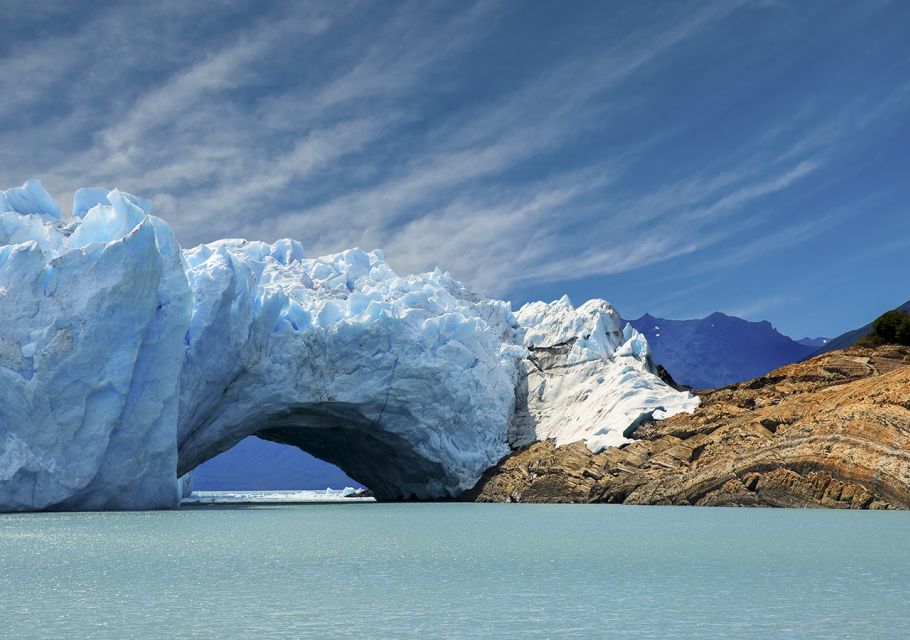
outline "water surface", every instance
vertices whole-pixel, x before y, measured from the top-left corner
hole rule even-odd
[[[405,504],[358,503],[222,509],[202,508],[157,512],[1,515],[0,525],[0,637],[19,638],[626,638],[906,638],[910,632],[910,513],[548,505]]]

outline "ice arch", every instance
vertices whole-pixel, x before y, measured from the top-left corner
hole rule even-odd
[[[629,327],[622,331],[617,313],[604,301],[592,301],[575,310],[566,298],[550,304],[534,303],[513,314],[508,303],[474,295],[442,271],[399,278],[378,252],[350,251],[309,259],[298,242],[284,239],[272,244],[230,239],[181,251],[167,223],[151,215],[149,202],[115,190],[87,189],[76,192],[72,217],[67,221],[38,182],[0,193],[0,510],[140,508],[174,507],[179,502],[178,476],[253,434],[299,447],[338,466],[383,498],[436,498],[459,495],[516,443],[551,437],[559,443],[585,439],[593,449],[623,442],[622,432],[646,415],[660,416],[694,408],[697,399],[671,390],[652,374],[645,340]]]
[[[332,463],[386,499],[456,495],[472,482],[477,469],[488,467],[507,451],[505,436],[514,400],[515,362],[524,352],[514,345],[517,322],[505,304],[478,299],[441,272],[400,278],[388,268],[381,253],[352,250],[325,258],[306,259],[298,242],[271,244],[225,241],[185,251],[187,279],[196,301],[186,341],[187,353],[181,377],[178,474],[189,470],[251,434],[294,445]]]

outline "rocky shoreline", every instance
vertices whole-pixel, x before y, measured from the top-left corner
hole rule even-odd
[[[592,454],[582,442],[556,447],[552,441],[536,442],[518,449],[487,471],[475,487],[462,496],[463,500],[486,502],[552,502],[735,506],[814,507],[868,509],[910,509],[910,347],[886,346],[830,352],[807,361],[785,366],[755,380],[701,393],[702,405],[692,414],[681,414],[664,421],[647,421],[634,432],[634,442]]]

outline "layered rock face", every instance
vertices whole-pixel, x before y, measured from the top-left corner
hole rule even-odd
[[[588,442],[592,450],[627,441],[622,434],[641,420],[693,409],[698,399],[667,387],[654,373],[645,341],[634,329],[620,327],[618,314],[604,301],[592,301],[576,310],[567,300],[529,306],[514,315],[509,303],[474,295],[443,271],[398,277],[379,253],[355,250],[309,259],[298,241],[280,240],[273,244],[230,239],[182,251],[165,221],[151,215],[149,202],[115,190],[89,189],[76,192],[73,215],[68,221],[38,182],[0,193],[0,510],[144,508],[174,507],[179,503],[181,475],[252,434],[299,447],[338,466],[383,499],[455,497],[475,484],[481,473],[510,451],[510,445],[546,437]],[[559,351],[543,369],[539,361],[548,350]]]
[[[701,394],[702,406],[691,415],[681,414],[662,422],[646,422],[635,431],[633,443],[595,453],[577,444],[556,447],[551,440],[531,444],[500,462],[463,498],[483,501],[564,502],[606,502],[638,504],[867,508],[910,508],[910,348],[888,346],[875,349],[856,348],[825,354],[808,361],[783,367],[757,379]]]

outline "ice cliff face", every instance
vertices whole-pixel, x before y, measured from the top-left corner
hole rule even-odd
[[[530,353],[519,364],[519,387],[516,394],[518,402],[510,429],[510,444],[517,447],[537,440],[554,439],[557,445],[584,440],[592,451],[622,444],[641,421],[651,417],[662,419],[683,411],[692,413],[699,401],[688,393],[679,393],[656,378],[646,338],[628,324],[623,328],[618,313],[604,300],[590,300],[577,309],[565,297],[552,303],[535,302],[522,307],[516,315],[524,331],[523,340]]]
[[[175,507],[179,500],[178,476],[251,434],[294,445],[335,464],[384,498],[453,496],[468,488],[512,446],[543,437],[562,443],[585,439],[593,450],[624,441],[622,433],[644,418],[693,409],[698,399],[673,391],[652,374],[645,340],[629,327],[621,331],[616,311],[600,300],[575,309],[565,299],[549,305],[534,303],[513,314],[508,303],[478,297],[441,271],[399,278],[379,253],[355,250],[309,259],[298,242],[283,239],[272,245],[231,239],[181,251],[167,223],[151,215],[149,202],[115,190],[83,189],[76,193],[72,218],[61,222],[59,208],[36,180],[22,186],[0,193],[0,510]]]
[[[180,251],[166,223],[147,215],[147,203],[112,190],[106,197],[107,205],[91,209],[81,223],[61,223],[58,209],[38,183],[30,182],[22,188],[0,193],[0,208],[11,210],[0,214],[0,509],[159,507],[174,504],[177,454],[174,437],[185,328],[191,318],[193,299],[184,275]]]

